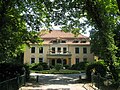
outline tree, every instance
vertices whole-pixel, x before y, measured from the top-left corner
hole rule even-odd
[[[45,23],[47,19],[46,20],[42,20],[46,18],[47,14],[46,14],[47,12],[45,11],[44,4],[41,3],[44,1],[26,0],[0,0],[0,62],[10,61],[10,59],[12,59],[22,52],[24,48],[24,44],[29,44],[29,42],[35,43],[33,42],[40,43],[43,41],[38,37],[36,30],[37,29],[38,31],[38,24],[43,24],[41,23],[48,24],[46,23]],[[30,31],[28,31],[28,28],[32,30]],[[39,14],[36,13],[40,12],[39,13]]]
[[[70,1],[66,0],[54,0],[48,8],[47,6],[48,11],[50,11],[49,14],[51,18],[51,21],[54,21],[56,25],[57,24],[64,25],[63,28],[65,31],[69,31],[75,29],[73,28],[78,28],[74,30],[74,34],[76,31],[78,34],[79,30],[84,30],[85,28],[89,28],[86,26],[92,26],[91,36],[92,50],[98,56],[105,59],[106,61],[107,59],[109,60],[110,58],[115,59],[115,55],[117,47],[115,46],[114,37],[114,33],[113,33],[115,26],[116,28],[116,24],[118,21],[118,9],[116,0],[108,0],[104,1],[100,0],[83,0],[79,1],[75,0]],[[97,48],[93,48],[96,46],[97,46]],[[85,21],[81,21],[81,19],[83,20]]]
[[[115,37],[114,35],[115,45],[118,47],[116,55],[120,61],[120,41],[119,43],[120,39],[120,23],[118,23],[118,24],[114,31]]]
[[[102,58],[106,61],[110,61],[110,59],[114,60],[115,58],[117,48],[115,44],[116,44],[114,40],[114,28],[116,28],[119,22],[119,8],[120,10],[119,4],[119,0],[104,0],[106,1],[100,0],[11,0],[13,1],[7,0],[0,0],[0,32],[0,41],[1,39],[0,46],[0,56],[4,57],[0,59],[1,60],[4,58],[7,59],[20,51],[22,45],[28,41],[36,42],[40,40],[37,36],[35,30],[37,31],[41,27],[46,26],[50,26],[51,23],[54,22],[54,24],[63,26],[64,31],[69,31],[74,30],[71,32],[75,33],[79,33],[79,29],[81,31],[86,31],[84,30],[90,26],[94,29],[90,32],[92,32],[91,37],[91,46],[94,47],[94,46],[97,48],[92,48],[92,51],[97,55]],[[27,31],[27,27],[33,31],[29,32]]]
[[[92,27],[91,36],[91,42],[92,52],[96,53],[94,54],[105,60],[106,63],[109,67],[110,69],[111,64],[114,66],[113,63],[111,63],[111,60],[116,60],[117,46],[114,40],[115,40],[114,38],[115,34],[114,31],[118,24],[117,24],[119,21],[119,8],[120,10],[119,4],[119,0],[104,0],[106,1],[100,0],[79,0],[81,1],[75,0],[70,1],[68,0],[54,0],[49,7],[46,8],[50,11],[50,13],[51,21],[55,20],[55,24],[65,25],[63,27],[63,28],[65,31],[69,31],[73,29],[74,28],[78,28],[77,31],[78,33],[78,29],[80,30],[84,30],[87,26],[91,26]],[[111,68],[110,71],[113,71]],[[85,21],[81,21],[81,19],[83,20]]]

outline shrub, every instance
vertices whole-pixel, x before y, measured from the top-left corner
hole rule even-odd
[[[86,69],[87,80],[91,81],[91,73],[94,68],[95,70],[95,74],[99,73],[103,78],[106,74],[106,68],[103,64],[99,63],[94,63],[89,65],[88,65]]]
[[[64,69],[70,69],[71,68],[70,65],[66,65],[62,66],[66,68]]]
[[[39,65],[39,63],[34,63],[30,64],[30,69],[35,70],[36,70],[36,69]]]
[[[50,69],[53,69],[55,67],[52,65],[50,65]]]
[[[43,70],[48,70],[48,66],[47,63],[43,62],[40,62],[42,63],[38,63],[43,67]]]
[[[89,62],[81,62],[77,64],[73,64],[71,68],[73,70],[85,70],[88,63]]]
[[[36,70],[41,71],[43,70],[43,66],[41,65],[39,65],[36,69]]]
[[[56,64],[55,67],[55,68],[58,72],[61,68],[62,70],[62,65],[60,64]]]
[[[30,78],[30,69],[28,64],[24,64],[25,72],[26,77],[25,75],[26,80],[27,82]]]
[[[10,79],[18,76],[19,75],[23,75],[25,70],[28,71],[26,72],[28,76],[29,72],[28,74],[29,71],[28,70],[30,69],[26,69],[29,67],[25,67],[25,66],[21,64],[7,63],[0,63],[0,81],[2,81]],[[26,70],[23,69],[24,67],[25,69]]]
[[[40,70],[38,71],[43,70],[47,70],[48,68],[48,67],[47,63],[43,62],[39,63],[34,63],[30,65],[30,66],[32,70]]]

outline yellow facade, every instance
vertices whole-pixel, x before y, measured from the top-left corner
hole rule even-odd
[[[31,44],[31,47],[26,47],[26,49],[24,53],[24,63],[28,63],[29,64],[34,63],[45,62],[49,64],[47,65],[54,65],[58,63],[65,65],[67,64],[68,65],[72,65],[83,61],[87,61],[91,62],[94,61],[94,57],[93,53],[90,52],[90,42],[88,37],[83,36],[79,36],[75,38],[71,33],[66,33],[59,31],[55,31],[51,32],[47,34],[46,34],[41,37],[44,41],[42,46],[38,46],[37,44]],[[41,51],[39,53],[39,47]],[[53,34],[57,33],[57,35],[55,35]],[[84,42],[81,41],[84,39]],[[75,42],[73,41],[78,40]],[[61,35],[65,34],[64,35],[64,36]],[[33,48],[33,53],[32,51]],[[51,35],[52,34],[54,35]]]

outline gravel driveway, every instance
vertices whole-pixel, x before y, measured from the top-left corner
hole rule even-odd
[[[31,76],[31,80],[30,82],[26,84],[26,86],[20,88],[19,90],[96,90],[94,89],[91,87],[90,88],[90,84],[78,83],[79,75],[80,74],[43,74],[31,73],[30,76]],[[38,76],[38,81],[36,77]]]

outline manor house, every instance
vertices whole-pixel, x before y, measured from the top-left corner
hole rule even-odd
[[[64,64],[71,65],[76,64],[80,62],[85,61],[92,62],[94,60],[94,56],[92,52],[91,54],[90,48],[91,48],[90,44],[90,40],[89,37],[87,37],[83,35],[79,34],[76,38],[75,35],[69,32],[66,33],[66,32],[59,30],[52,30],[45,33],[40,35],[40,36],[43,40],[43,42],[42,46],[40,46],[37,44],[33,44],[29,45],[32,47],[26,47],[26,49],[24,53],[24,63],[32,64],[33,63],[45,62],[49,64],[47,65],[51,65],[55,66],[53,65],[60,63],[58,64],[66,65]]]

